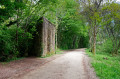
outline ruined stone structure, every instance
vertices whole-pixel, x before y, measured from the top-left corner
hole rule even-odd
[[[38,56],[44,56],[55,53],[55,25],[54,25],[49,21],[45,18],[43,16],[38,22],[36,29],[37,27],[37,34],[35,34],[34,41],[33,52],[32,50],[33,55]]]

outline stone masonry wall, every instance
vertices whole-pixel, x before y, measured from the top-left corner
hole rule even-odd
[[[37,33],[39,33],[35,35],[34,39],[33,43],[34,41],[33,52],[32,50],[33,54],[33,55],[38,56],[44,56],[49,55],[55,53],[55,25],[54,25],[45,18],[44,17],[39,20],[41,21],[38,21],[38,23],[36,27],[37,29]]]
[[[43,56],[49,55],[50,54],[55,53],[55,26],[45,18],[43,16],[43,39],[42,37],[43,41]]]

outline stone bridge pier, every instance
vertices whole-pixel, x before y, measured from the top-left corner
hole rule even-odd
[[[36,27],[37,31],[36,35],[35,33],[33,44],[34,42],[32,54],[35,56],[43,56],[50,55],[55,53],[55,25],[53,24],[44,17],[42,17],[38,22]]]

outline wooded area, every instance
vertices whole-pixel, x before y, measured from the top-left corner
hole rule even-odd
[[[44,16],[45,17],[53,24],[55,24],[55,30],[56,28],[55,35],[55,42],[54,39],[54,33],[53,36],[53,41],[54,41],[56,46],[55,47],[57,50],[57,47],[63,49],[70,49],[83,47],[87,47],[88,39],[87,32],[87,28],[85,24],[85,20],[81,20],[82,16],[79,12],[79,5],[76,1],[70,0],[72,1],[66,0],[39,0],[41,1],[35,0],[5,0],[7,1],[1,0],[0,3],[0,16],[1,14],[0,21],[0,53],[0,61],[7,61],[16,59],[20,57],[24,57],[34,55],[32,56],[36,55],[35,53],[32,49],[34,48],[37,49],[39,43],[35,42],[37,43],[35,44],[34,40],[37,40],[38,36],[37,38],[34,37],[38,34],[40,34],[39,39],[40,37],[41,39],[42,35],[40,31],[42,31],[42,30],[39,24],[40,20],[40,18]],[[50,46],[47,48],[39,50],[42,52],[42,50],[48,52],[47,49],[51,49],[52,46]],[[50,38],[44,37],[42,38],[44,39],[48,39]],[[35,54],[30,54],[31,50]],[[46,31],[44,35],[45,35],[48,33]],[[50,35],[50,30],[48,34],[49,35]],[[44,44],[47,42],[49,41],[45,41]],[[53,47],[52,49],[54,49],[54,45]],[[45,30],[47,29],[46,27]]]
[[[3,60],[10,59],[23,56],[28,56],[27,53],[32,47],[32,40],[34,36],[33,34],[36,32],[37,21],[43,16],[44,16],[49,19],[52,23],[56,25],[56,47],[64,49],[71,49],[75,48],[86,47],[90,47],[91,52],[95,53],[94,54],[95,56],[96,49],[96,45],[101,45],[105,44],[110,43],[109,48],[103,48],[113,55],[118,54],[118,52],[120,45],[119,37],[120,39],[119,15],[120,17],[119,10],[120,6],[118,3],[110,1],[97,0],[93,1],[87,0],[89,1],[80,1],[75,0],[77,1],[70,0],[72,1],[64,0],[66,1],[52,0],[43,0],[37,1],[30,0],[32,1],[26,0],[1,0],[0,5],[0,16],[1,14],[0,21],[0,25],[1,29],[0,34],[0,44],[1,58],[0,56],[1,61]],[[88,39],[89,41],[89,46],[88,45]]]
[[[92,52],[94,56],[97,54],[102,53],[110,55],[114,57],[114,56],[118,56],[119,58],[120,50],[120,2],[116,0],[64,0],[0,0],[0,61],[5,61],[16,60],[16,59],[21,57],[36,56],[46,56],[46,52],[50,54],[59,48],[64,50],[68,49],[87,48],[88,48],[90,52]],[[47,26],[45,26],[45,21],[47,24]],[[41,18],[44,17],[43,21]],[[39,54],[37,53],[35,52],[39,52]],[[43,53],[44,55],[41,54]]]

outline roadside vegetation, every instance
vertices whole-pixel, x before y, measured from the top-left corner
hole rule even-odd
[[[86,49],[87,55],[91,58],[91,62],[92,66],[95,70],[97,76],[101,79],[119,79],[120,77],[120,56],[119,55],[115,56],[112,56],[109,52],[108,54],[109,50],[107,49],[101,49],[104,47],[100,46],[102,47],[98,46],[100,48],[96,50],[96,55],[94,56],[90,51],[89,53],[89,49]],[[109,48],[108,45],[107,47]]]
[[[63,51],[64,50],[57,48],[55,52],[55,54],[49,54],[45,56],[41,56],[40,58],[45,58],[53,56],[59,54],[57,55],[62,54],[64,53],[62,53]]]
[[[31,51],[32,47],[33,48],[34,41],[33,43],[34,35],[37,34],[36,28],[38,20],[42,17],[44,16],[46,18],[52,23],[55,25],[56,25],[56,35],[55,33],[56,39],[55,37],[56,50],[57,48],[64,49],[71,49],[83,47],[87,47],[88,39],[87,31],[88,31],[85,23],[85,19],[81,19],[84,17],[78,12],[80,11],[79,4],[77,1],[71,0],[5,0],[7,1],[1,0],[0,3],[0,61],[7,61],[16,60],[17,58],[26,57],[30,56],[32,52]],[[51,53],[50,55],[47,56],[51,56]]]
[[[120,4],[118,2],[110,0],[106,0],[106,2],[105,2],[102,0],[95,0],[95,2],[87,1],[82,1],[84,9],[83,13],[85,16],[88,23],[89,30],[88,32],[89,38],[89,42],[88,49],[86,51],[87,53],[92,59],[91,63],[93,68],[94,68],[97,75],[100,79],[119,79],[120,77],[120,16]]]
[[[0,0],[0,62],[15,60],[22,58],[27,57],[31,55],[31,50],[33,47],[34,41],[33,43],[34,34],[38,34],[36,30],[37,23],[41,17],[43,17],[47,18],[50,22],[54,24],[56,29],[55,34],[55,42],[56,54],[62,50],[72,49],[83,48],[88,48],[87,51],[90,57],[92,57],[92,66],[94,67],[97,74],[101,79],[119,79],[120,77],[120,2],[118,2],[114,0]],[[54,54],[50,54],[46,57],[52,56]]]
[[[101,78],[99,79],[119,79],[120,77],[120,57],[119,56],[113,57],[109,54],[108,54],[105,52],[98,51],[96,52],[96,56],[94,56],[91,52],[90,53],[88,49],[86,50],[87,54],[92,58],[91,63],[93,68],[94,66],[95,71],[97,76]]]

